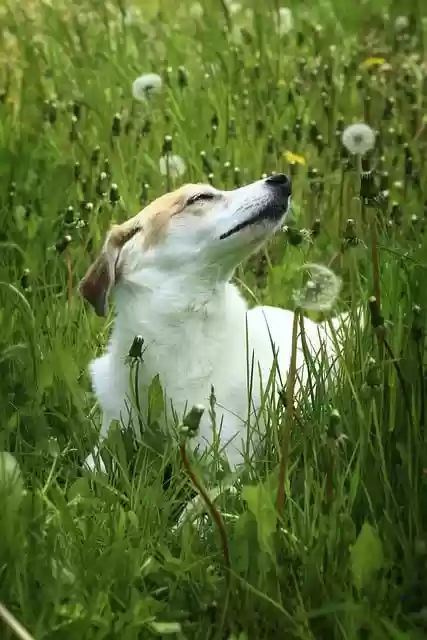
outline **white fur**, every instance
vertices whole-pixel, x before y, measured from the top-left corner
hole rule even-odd
[[[254,224],[223,240],[219,237],[233,226],[253,216],[277,195],[274,188],[262,180],[233,191],[219,192],[209,187],[216,195],[217,200],[193,205],[170,219],[165,239],[153,246],[143,250],[139,233],[126,243],[120,253],[120,278],[113,290],[116,314],[112,333],[104,355],[91,363],[90,369],[95,393],[103,412],[101,435],[106,437],[111,420],[123,418],[127,422],[130,378],[126,357],[136,335],[144,338],[143,363],[140,374],[140,404],[146,410],[147,388],[157,373],[167,397],[163,428],[174,424],[170,402],[179,417],[196,403],[206,407],[195,443],[202,451],[212,443],[213,437],[209,408],[212,384],[215,390],[217,426],[221,425],[220,440],[232,468],[242,463],[247,434],[248,415],[252,414],[252,421],[262,402],[261,385],[266,386],[276,351],[281,378],[285,384],[290,362],[293,312],[264,305],[249,310],[246,302],[230,279],[241,260],[259,247],[283,222],[286,210],[281,219]],[[312,356],[316,358],[323,346],[330,360],[336,357],[333,340],[323,325],[318,325],[306,319],[304,323],[306,339]],[[297,364],[300,374],[297,387],[308,378],[302,348],[299,340]],[[247,390],[251,367],[254,373],[252,391]],[[252,406],[247,406],[250,394]],[[276,374],[277,388],[281,386]],[[87,463],[94,465],[91,456]]]

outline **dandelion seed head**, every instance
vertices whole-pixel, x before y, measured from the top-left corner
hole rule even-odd
[[[189,9],[189,15],[193,18],[198,19],[202,18],[204,14],[204,10],[202,5],[198,2],[192,3]]]
[[[165,155],[160,158],[159,163],[159,167],[160,173],[164,176],[168,175],[173,178],[177,178],[181,176],[185,173],[186,169],[186,164],[182,157],[175,155]]]
[[[277,29],[279,36],[285,35],[290,32],[293,28],[294,23],[292,11],[287,7],[280,7],[278,12]]]
[[[409,26],[409,21],[408,17],[404,15],[401,15],[396,17],[395,22],[394,21],[395,30],[400,32],[406,30]]]
[[[353,154],[362,155],[374,147],[376,135],[374,129],[363,123],[358,123],[349,126],[343,131],[342,138],[342,142],[349,152]]]
[[[147,73],[149,74],[144,74],[135,79],[132,85],[132,95],[134,99],[143,102],[145,102],[152,94],[160,92],[162,85],[162,81],[161,77],[157,74],[153,73]]]
[[[296,305],[301,308],[308,311],[327,311],[331,309],[335,303],[341,290],[342,282],[338,276],[326,266],[314,263],[310,263],[303,266],[300,270],[307,273],[308,277],[301,289],[294,291],[293,295],[293,299]]]

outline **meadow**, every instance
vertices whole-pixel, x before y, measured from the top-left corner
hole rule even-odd
[[[366,0],[352,5],[335,0],[312,3],[294,2],[284,9],[275,2],[237,4],[226,1],[142,3],[138,6],[82,0],[72,4],[5,0],[0,9],[0,409],[0,637],[5,640],[129,640],[157,638],[244,640],[421,640],[427,636],[427,359],[426,355],[427,201],[427,22],[422,2]],[[289,412],[271,412],[271,430],[276,433],[266,459],[249,466],[238,479],[220,473],[212,513],[194,522],[177,520],[194,488],[182,456],[137,443],[130,432],[113,427],[104,452],[108,473],[91,473],[82,466],[96,439],[99,419],[86,366],[106,342],[110,324],[96,317],[77,293],[77,283],[96,254],[111,223],[129,218],[153,198],[184,182],[209,182],[220,188],[233,188],[275,171],[293,176],[293,209],[285,228],[260,252],[239,268],[236,280],[249,300],[294,308],[303,264],[316,263],[330,267],[344,283],[334,311],[349,310],[352,320],[338,381]],[[343,133],[352,123],[365,123],[376,133],[373,148],[362,154],[343,144]],[[282,501],[278,510],[282,434],[288,438]],[[192,473],[204,484],[204,467],[189,456]],[[356,310],[365,308],[367,322],[360,329]],[[319,320],[323,313],[309,308],[306,313]],[[153,400],[153,422],[162,405]]]

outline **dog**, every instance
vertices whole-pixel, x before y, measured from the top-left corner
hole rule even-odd
[[[217,430],[213,428],[212,417],[207,410],[202,416],[195,444],[199,452],[208,451],[215,439],[231,468],[238,468],[255,450],[258,442],[251,442],[247,435],[249,422],[256,419],[263,402],[263,394],[273,368],[280,383],[275,383],[273,393],[278,393],[286,381],[291,358],[294,312],[270,306],[259,306],[250,309],[238,289],[231,281],[237,266],[262,246],[284,223],[291,206],[292,189],[290,179],[284,174],[276,174],[233,190],[223,191],[206,184],[187,184],[158,198],[134,217],[111,228],[100,253],[80,282],[79,291],[100,317],[107,316],[110,295],[114,300],[116,313],[110,339],[104,354],[89,364],[93,388],[102,411],[101,437],[106,438],[112,420],[125,420],[132,409],[129,368],[126,358],[136,336],[143,336],[144,348],[138,388],[141,408],[146,410],[148,389],[154,377],[158,375],[166,397],[161,427],[167,430],[193,405],[210,406],[214,389]],[[317,358],[320,351],[330,360],[337,357],[336,341],[330,333],[326,323],[316,323],[304,318],[305,342],[312,358]],[[301,336],[299,336],[297,354],[297,390],[307,381],[308,373]],[[95,459],[90,455],[86,463],[93,469]],[[343,318],[337,317],[334,326],[338,328]]]

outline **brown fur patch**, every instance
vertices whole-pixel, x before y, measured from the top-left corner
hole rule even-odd
[[[147,249],[162,241],[165,236],[170,219],[184,210],[189,197],[199,192],[202,185],[187,184],[172,192],[161,196],[151,203],[135,216],[120,224],[113,225],[108,233],[102,250],[99,256],[89,268],[79,285],[80,292],[93,307],[98,315],[102,316],[106,315],[109,292],[121,274],[117,269],[121,248],[133,237],[141,231],[142,243],[142,248]]]
[[[189,197],[199,191],[201,185],[193,184],[187,184],[174,191],[163,195],[147,205],[140,213],[121,224],[112,226],[107,238],[107,243],[112,243],[115,247],[120,248],[137,233],[141,230],[143,237],[143,247],[146,249],[155,245],[162,240],[166,232],[169,220],[174,216],[182,212]]]

